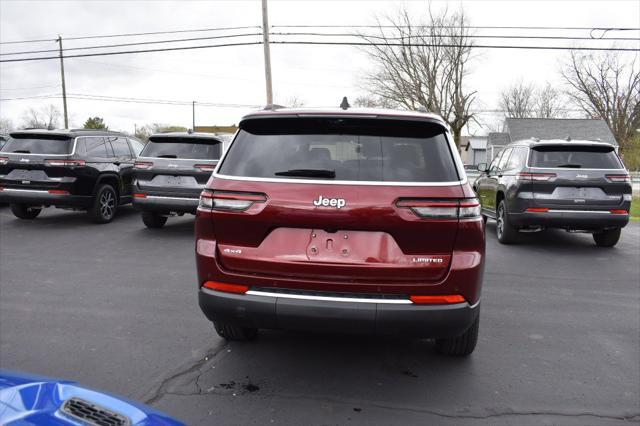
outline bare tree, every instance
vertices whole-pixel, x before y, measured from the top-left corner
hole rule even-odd
[[[366,87],[371,95],[384,101],[402,107],[413,109],[423,107],[442,116],[452,129],[456,143],[459,144],[462,130],[475,115],[469,110],[475,99],[476,91],[467,91],[463,84],[468,74],[467,66],[471,57],[472,43],[467,17],[462,9],[454,13],[444,12],[436,13],[429,9],[425,22],[416,22],[405,9],[400,9],[396,16],[386,18],[385,22],[379,21],[376,35],[360,34],[361,38],[370,43],[367,52],[374,65],[374,69],[366,78]]]
[[[368,95],[356,97],[353,102],[353,106],[357,107],[370,108],[396,108],[397,104],[388,100]]]
[[[535,90],[533,84],[526,84],[522,80],[502,91],[499,105],[508,117],[519,118],[531,118],[534,114],[536,104],[536,100],[534,94]]]
[[[501,93],[499,104],[500,109],[504,111],[507,117],[520,118],[561,118],[566,116],[566,110],[563,106],[562,94],[549,83],[542,87],[537,87],[531,83],[526,84],[522,80],[505,89]]]
[[[604,119],[617,141],[623,149],[626,143],[635,135],[636,129],[640,127],[640,69],[634,58],[628,62],[622,62],[622,56],[614,52],[608,52],[604,54],[585,54],[575,51],[571,51],[568,59],[561,73],[569,88],[567,94],[572,103],[585,112],[588,117]]]
[[[536,118],[561,118],[566,117],[567,110],[564,106],[564,101],[561,92],[552,86],[548,81],[546,85],[536,90],[535,109]]]
[[[0,134],[7,134],[13,130],[14,128],[13,123],[10,119],[0,118]]]
[[[284,105],[291,108],[297,108],[304,107],[305,105],[305,101],[297,96],[293,95],[286,99]]]
[[[27,128],[39,128],[52,129],[58,127],[60,120],[61,114],[58,108],[54,105],[50,104],[38,110],[34,108],[28,108],[23,115],[23,126]]]

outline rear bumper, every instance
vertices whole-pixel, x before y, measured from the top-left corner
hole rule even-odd
[[[0,192],[0,203],[7,203],[26,204],[34,206],[51,206],[70,207],[85,208],[90,206],[92,202],[92,197],[88,196],[84,196],[53,194],[45,190],[19,189],[13,188],[3,188]]]
[[[137,196],[133,198],[133,203],[134,207],[142,211],[149,211],[159,213],[190,213],[195,214],[197,207],[198,207],[199,197],[194,197],[193,194],[185,195],[180,194],[164,195],[157,195],[147,194],[139,191],[135,194],[143,194],[144,197]]]
[[[581,230],[595,230],[611,228],[621,228],[627,225],[629,221],[629,215],[621,214],[614,214],[607,211],[589,211],[567,210],[554,210],[552,209],[547,212],[534,212],[510,213],[509,217],[513,225],[518,227],[531,226],[538,226],[554,228],[561,228]]]
[[[448,338],[462,335],[475,320],[479,312],[479,302],[472,306],[465,302],[448,305],[418,305],[411,303],[388,303],[358,302],[327,300],[311,300],[304,298],[292,298],[279,295],[235,294],[219,292],[203,288],[199,292],[199,304],[206,317],[212,321],[218,321],[246,327],[272,329],[303,330],[366,334],[398,334],[432,338]]]

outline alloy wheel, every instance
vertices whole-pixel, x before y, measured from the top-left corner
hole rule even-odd
[[[100,210],[103,217],[108,220],[111,219],[114,213],[115,203],[115,198],[114,194],[110,191],[104,191],[100,198]]]
[[[503,233],[504,227],[504,209],[502,204],[501,204],[498,209],[498,213],[496,221],[496,229],[498,238],[501,238]]]

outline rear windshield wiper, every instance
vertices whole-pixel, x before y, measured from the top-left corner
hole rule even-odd
[[[581,168],[582,166],[581,164],[571,163],[566,163],[568,164],[564,164],[556,165],[556,167],[561,168]]]
[[[334,170],[320,169],[291,169],[289,170],[276,172],[275,175],[278,176],[306,177],[326,178],[331,179],[335,178],[336,174]]]
[[[172,158],[176,159],[177,157],[177,155],[169,154],[161,154],[163,155],[158,155],[157,158]]]
[[[28,154],[32,153],[28,150],[15,150],[11,152],[16,153],[22,153]]]

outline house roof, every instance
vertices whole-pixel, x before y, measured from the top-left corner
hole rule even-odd
[[[487,144],[487,138],[485,137],[471,137],[469,141],[470,148],[473,150],[486,150]]]
[[[612,133],[604,120],[598,119],[555,119],[533,118],[506,118],[505,123],[505,130],[508,134],[511,141],[515,141],[533,138],[543,139],[547,140],[552,139],[565,139],[569,137],[574,140],[585,140],[600,141],[612,144],[616,146],[618,145]]]
[[[491,132],[488,136],[487,142],[487,146],[502,146],[507,145],[511,141],[508,133],[496,132]]]

